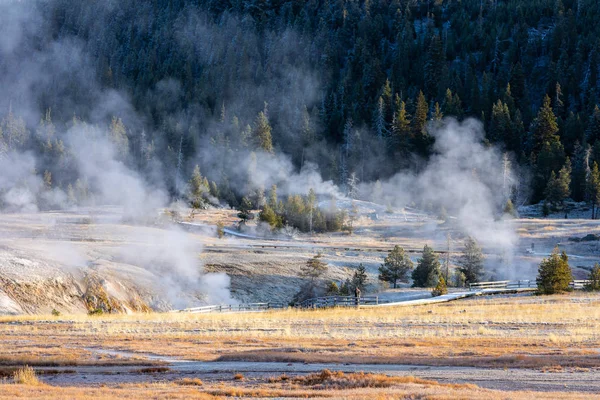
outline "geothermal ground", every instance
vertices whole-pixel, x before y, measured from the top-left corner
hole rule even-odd
[[[451,235],[450,262],[452,268],[462,249],[462,236],[452,217],[445,222],[417,210],[408,209],[389,212],[374,204],[358,202],[360,215],[351,234],[261,236],[261,229],[250,223],[242,236],[232,230],[221,239],[215,237],[217,221],[232,229],[236,222],[235,210],[205,210],[189,219],[188,212],[180,212],[182,225],[163,212],[143,222],[124,219],[121,210],[105,208],[31,214],[5,214],[0,216],[0,315],[0,373],[0,398],[208,398],[216,397],[413,398],[549,398],[595,398],[600,376],[600,296],[581,292],[561,296],[501,295],[424,306],[200,315],[159,312],[202,304],[267,301],[288,302],[302,284],[296,273],[308,259],[321,251],[330,268],[326,280],[344,280],[360,262],[369,269],[369,292],[388,300],[429,297],[429,291],[405,288],[389,289],[377,283],[376,272],[387,252],[396,244],[406,248],[415,262],[424,244],[445,252],[447,234]],[[569,254],[575,277],[583,280],[593,264],[600,261],[600,242],[573,240],[600,233],[599,223],[590,220],[528,218],[511,221],[517,236],[510,255],[485,246],[489,279],[535,279],[538,264],[557,244]],[[31,365],[36,375],[12,385],[14,372]],[[119,314],[87,315],[99,309]],[[230,293],[223,272],[230,278]]]

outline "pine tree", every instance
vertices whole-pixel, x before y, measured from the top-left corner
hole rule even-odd
[[[448,293],[446,282],[443,276],[439,276],[438,282],[436,286],[432,292],[432,297],[436,297],[444,295]]]
[[[406,281],[408,277],[408,273],[413,269],[413,263],[405,252],[404,249],[396,245],[388,254],[384,260],[384,262],[379,269],[379,280],[391,283],[395,289],[398,281]]]
[[[549,143],[552,144],[557,142],[560,143],[560,139],[558,135],[559,127],[558,129],[557,119],[551,107],[551,101],[550,96],[546,95],[543,103],[533,124],[532,135],[533,133],[533,151],[537,154],[542,148],[545,143]]]
[[[442,77],[445,59],[445,56],[443,48],[443,44],[439,36],[435,35],[432,39],[428,50],[426,62],[424,68],[426,90],[429,97],[433,98],[437,97],[439,87]]]
[[[405,102],[400,100],[400,96],[396,95],[395,106],[395,111],[392,126],[392,142],[401,154],[406,154],[410,149],[411,121],[407,112]]]
[[[193,171],[192,176],[189,182],[188,196],[191,207],[195,210],[204,208],[205,204],[204,197],[205,193],[208,189],[204,184],[204,180],[200,172],[199,166],[197,164]]]
[[[543,260],[539,266],[537,280],[538,292],[542,294],[551,294],[560,293],[569,290],[569,285],[573,278],[572,275],[571,269],[568,262],[568,257],[564,251],[560,255],[558,247],[556,247],[549,258]]]
[[[256,119],[253,132],[253,136],[257,147],[268,153],[273,153],[272,134],[272,129],[265,111],[261,111],[258,115]]]
[[[492,106],[492,111],[489,132],[489,137],[491,142],[503,142],[508,145],[513,143],[512,123],[508,106],[500,100]]]
[[[413,136],[416,150],[422,155],[427,155],[431,141],[426,129],[429,107],[424,95],[423,92],[419,92],[414,117],[412,121],[413,129]]]
[[[569,158],[559,172],[558,177],[553,170],[545,192],[547,202],[554,206],[562,206],[565,200],[570,194],[571,172],[571,164]]]
[[[590,169],[588,164],[590,149],[582,146],[577,142],[574,147],[573,164],[571,182],[571,196],[573,200],[579,202],[585,200],[587,179]]]
[[[590,272],[588,279],[589,283],[587,283],[584,287],[585,290],[590,291],[600,291],[600,264],[596,263]]]
[[[593,143],[600,139],[600,108],[597,104],[594,108],[593,112],[588,123],[587,132],[587,137],[588,143]]]
[[[457,269],[463,273],[466,279],[466,283],[473,283],[478,282],[484,271],[484,258],[481,247],[478,244],[473,238],[470,237],[465,240],[465,249],[463,254],[457,263],[461,266]]]
[[[353,288],[358,288],[362,291],[364,291],[367,283],[368,278],[367,276],[366,269],[362,263],[357,267],[357,268],[354,273],[352,279],[352,284]]]
[[[425,245],[423,251],[422,258],[419,259],[416,267],[412,274],[413,283],[413,287],[430,287],[436,285],[440,275],[441,267],[438,256],[431,247]]]
[[[600,170],[597,162],[594,162],[591,170],[588,177],[587,194],[589,201],[592,206],[592,214],[591,218],[593,219],[597,218],[597,207],[600,207]]]
[[[110,134],[110,138],[116,149],[121,158],[126,157],[129,152],[129,142],[125,126],[120,118],[113,117],[111,123],[109,132]]]
[[[302,266],[298,274],[300,277],[308,279],[313,286],[319,278],[320,279],[328,270],[328,265],[320,259],[324,256],[320,253],[319,253],[307,261],[305,265]]]

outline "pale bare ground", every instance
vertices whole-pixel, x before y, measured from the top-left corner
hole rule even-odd
[[[33,214],[0,214],[0,313],[49,313],[53,308],[65,314],[88,312],[81,299],[89,276],[104,284],[106,292],[116,292],[113,300],[122,305],[121,310],[134,311],[149,307],[155,310],[165,310],[175,306],[164,298],[161,277],[122,254],[123,247],[144,255],[174,225],[167,214],[159,212],[147,222],[131,222],[123,218],[120,209],[100,208]],[[354,234],[340,233],[310,235],[300,234],[291,239],[284,237],[269,237],[273,240],[233,237],[217,238],[215,226],[219,221],[233,228],[238,220],[236,210],[215,209],[198,211],[191,219],[185,210],[179,216],[202,227],[188,232],[189,240],[197,246],[197,267],[209,272],[224,272],[230,276],[233,297],[240,302],[289,302],[302,284],[297,271],[308,259],[321,252],[330,269],[324,280],[340,282],[348,278],[360,263],[366,266],[369,279],[368,293],[379,293],[387,288],[377,280],[378,269],[388,251],[396,245],[406,247],[415,263],[425,243],[443,252],[446,247],[446,233],[452,234],[450,265],[454,267],[462,250],[462,235],[453,224],[440,221],[429,215],[398,210],[393,213],[380,213],[376,220],[370,220],[368,210],[354,223]],[[485,279],[535,279],[539,263],[557,243],[570,255],[575,278],[584,279],[595,262],[600,261],[600,242],[570,242],[568,237],[582,237],[591,233],[600,235],[599,221],[552,219],[520,219],[513,222],[519,238],[513,258],[508,262],[501,262],[500,256],[492,251],[487,254],[488,273]],[[197,287],[198,296],[188,296],[190,306],[202,304],[202,287]],[[533,242],[535,249],[534,255],[527,252]],[[255,229],[256,221],[249,223],[250,229]]]

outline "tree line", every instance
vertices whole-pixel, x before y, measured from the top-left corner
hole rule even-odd
[[[170,191],[177,193],[176,172],[190,177],[197,159],[199,146],[230,158],[240,151],[279,152],[289,154],[298,169],[310,162],[318,164],[325,178],[348,190],[348,179],[354,174],[361,182],[383,178],[410,166],[414,156],[427,159],[432,151],[431,122],[447,116],[479,118],[485,124],[486,141],[514,154],[519,163],[532,169],[531,202],[547,201],[548,207],[559,208],[566,197],[598,206],[600,147],[599,71],[600,5],[594,0],[479,1],[345,0],[246,1],[126,0],[110,8],[101,2],[56,1],[35,3],[49,22],[33,39],[36,48],[43,47],[47,40],[78,39],[91,59],[98,83],[105,89],[115,89],[130,94],[135,110],[149,122],[146,130],[138,126],[121,129],[118,142],[121,149],[133,155],[141,171],[155,160],[163,162]],[[65,99],[81,99],[85,94],[75,85],[65,85],[55,97],[50,89],[39,93],[35,102],[42,114],[51,107],[57,120],[70,121],[74,112]],[[227,170],[199,163],[231,205],[237,206],[247,193],[231,185]],[[24,144],[23,126],[7,117],[5,144],[10,147]],[[45,142],[48,159],[59,159],[63,144]],[[90,112],[81,100],[77,113],[84,121]],[[56,183],[72,179],[64,177],[49,169]]]

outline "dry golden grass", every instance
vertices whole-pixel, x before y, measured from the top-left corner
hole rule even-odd
[[[34,386],[38,386],[42,384],[42,382],[38,378],[35,372],[32,368],[28,366],[24,366],[14,372],[13,376],[13,380],[15,384],[20,384]]]
[[[162,382],[147,384],[131,384],[100,388],[62,387],[0,384],[0,400],[5,400],[18,398],[46,400],[73,399],[84,400],[177,399],[198,399],[205,400],[219,398],[325,398],[367,400],[402,399],[450,400],[461,399],[496,400],[519,399],[586,400],[600,399],[598,395],[586,393],[528,392],[506,392],[483,389],[470,385],[447,385],[408,377],[391,386],[378,387],[330,388],[316,389],[312,387],[305,388],[297,384],[293,385],[286,382],[278,386],[269,382],[269,386],[257,385],[253,387],[233,386],[218,384],[209,387]]]
[[[196,360],[233,360],[421,364],[539,368],[551,365],[588,368],[600,366],[600,357],[592,349],[600,347],[600,295],[576,293],[562,296],[505,298],[483,298],[429,306],[306,311],[290,310],[264,313],[199,315],[182,313],[87,316],[67,316],[59,319],[35,316],[0,318],[0,339],[5,345],[0,347],[0,365],[61,365],[138,363],[122,357],[98,354],[88,349],[95,347],[161,355]]]

